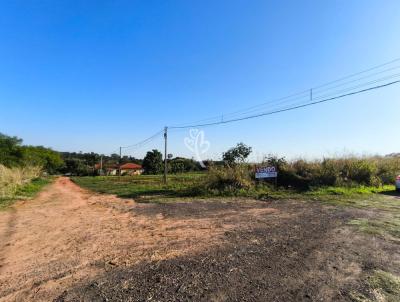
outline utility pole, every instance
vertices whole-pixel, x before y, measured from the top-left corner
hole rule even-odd
[[[100,162],[100,174],[102,177],[103,173],[103,155],[101,155]]]
[[[164,184],[167,184],[167,135],[168,127],[165,127],[164,130],[164,140],[165,144],[164,157],[164,176],[163,181],[164,179]]]
[[[120,177],[121,175],[121,167],[122,155],[121,153],[122,147],[119,147],[119,160],[118,173]]]
[[[310,92],[310,101],[314,100],[313,99],[313,90],[311,87]]]

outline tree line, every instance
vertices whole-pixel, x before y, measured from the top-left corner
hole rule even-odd
[[[0,133],[0,164],[7,167],[30,166],[40,166],[46,172],[50,174],[69,174],[82,176],[89,175],[95,175],[97,171],[93,168],[102,161],[104,167],[129,163],[133,163],[142,165],[145,174],[162,174],[164,167],[163,157],[161,152],[157,150],[150,150],[143,159],[141,159],[126,155],[121,157],[117,154],[106,155],[93,152],[88,153],[78,152],[60,152],[41,146],[37,146],[23,145],[23,140],[14,136],[10,136]],[[194,160],[181,157],[177,157],[172,159],[168,159],[168,169],[170,173],[178,173],[194,171],[198,171],[202,169],[199,163]]]
[[[51,174],[58,173],[59,169],[65,164],[60,153],[52,150],[52,149],[41,146],[36,146],[22,145],[22,139],[14,136],[13,137],[0,133],[0,164],[10,168],[21,166],[40,166],[47,172]]]

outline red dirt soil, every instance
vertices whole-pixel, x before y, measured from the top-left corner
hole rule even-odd
[[[354,210],[323,206],[319,204],[294,201],[265,202],[252,200],[215,200],[162,204],[142,204],[108,195],[95,194],[82,189],[66,178],[60,177],[34,200],[16,203],[9,211],[0,212],[0,301],[290,301],[350,301],[349,293],[361,286],[359,282],[362,271],[388,267],[393,263],[400,263],[397,247],[376,239],[371,239],[355,233],[344,224],[356,214]]]
[[[144,260],[158,260],[171,258],[218,243],[218,237],[235,225],[235,217],[227,225],[213,217],[176,219],[165,217],[161,212],[151,218],[139,213],[153,208],[153,205],[137,204],[132,201],[119,199],[113,196],[93,194],[78,187],[67,178],[59,178],[34,200],[18,203],[10,211],[0,212],[0,301],[45,300],[56,296],[71,285],[107,270],[107,266],[133,265]],[[250,216],[254,219],[259,215],[276,211],[268,208],[255,209],[249,208],[240,213],[239,217]],[[237,212],[234,208],[225,212],[227,216],[236,216]],[[123,205],[124,211],[117,209]]]

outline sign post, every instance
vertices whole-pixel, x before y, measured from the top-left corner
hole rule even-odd
[[[255,176],[256,179],[263,179],[274,178],[275,182],[275,186],[277,189],[277,179],[278,173],[275,166],[261,166],[260,167],[256,167]]]

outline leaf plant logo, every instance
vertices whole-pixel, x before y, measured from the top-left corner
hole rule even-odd
[[[210,146],[210,142],[204,139],[205,136],[204,131],[197,129],[193,128],[189,130],[189,137],[185,137],[184,139],[184,143],[187,148],[192,152],[194,153],[195,157],[196,160],[200,163],[201,167],[205,168],[205,165],[202,160],[202,155],[206,153],[209,150]]]

